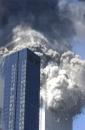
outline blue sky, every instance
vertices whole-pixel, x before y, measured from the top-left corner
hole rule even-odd
[[[85,42],[83,40],[81,44],[80,42],[78,43],[74,43],[73,48],[73,49],[75,52],[75,53],[79,54],[82,59],[85,59]]]
[[[85,130],[85,109],[83,109],[82,113],[76,117],[74,118],[73,125],[73,130]],[[82,59],[85,59],[85,43],[83,41],[79,44],[80,43],[74,43],[73,48],[73,49],[75,52],[76,53],[80,55]]]
[[[85,108],[82,113],[74,118],[73,125],[73,130],[85,130]]]

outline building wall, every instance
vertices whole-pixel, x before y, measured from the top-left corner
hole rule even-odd
[[[0,71],[0,108],[2,108],[3,104],[3,90],[4,84],[3,79]]]
[[[65,117],[67,116],[65,115],[60,114],[60,116],[58,113],[58,115],[54,112],[52,112],[52,111],[48,109],[48,111],[46,108],[45,113],[45,130],[72,130],[72,118],[68,117],[70,118]]]
[[[72,117],[68,117],[67,119],[67,117],[64,113],[62,114],[58,114],[60,113],[56,114],[57,113],[52,111],[52,110],[44,108],[46,107],[44,106],[40,108],[40,125],[39,130],[72,130]]]
[[[3,103],[3,96],[4,92],[3,94],[4,88],[4,81],[2,75],[1,70],[0,68],[0,130],[1,130],[2,126],[1,127],[2,122],[1,124],[2,120],[2,115]],[[0,67],[1,68],[1,64]]]
[[[28,49],[24,49],[20,51],[12,54],[6,57],[5,58],[5,64],[3,69],[4,71],[3,75],[4,79],[4,95],[3,108],[3,112],[2,129],[5,130],[29,130],[39,130],[39,105],[40,79],[40,58]],[[2,85],[1,86],[2,88]]]

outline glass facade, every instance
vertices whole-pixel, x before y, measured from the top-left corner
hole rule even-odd
[[[3,70],[4,84],[4,96],[3,111],[3,123],[2,121],[3,125],[2,123],[3,127],[2,125],[3,130],[14,130],[15,128],[15,124],[16,108],[16,93],[17,89],[16,91],[17,87],[17,73],[18,57],[18,53],[17,53],[10,55],[5,58],[5,61],[3,69],[5,70]]]
[[[38,130],[39,128],[39,103],[40,85],[40,58],[28,49],[24,49],[20,51],[10,55],[5,58],[4,71],[4,96],[3,115],[3,130],[29,130],[27,129],[34,130]]]
[[[24,50],[19,53],[19,64],[18,69],[19,67],[18,76],[18,82],[17,99],[17,104],[16,121],[16,130],[26,130],[30,129],[31,130],[35,130],[33,129],[38,130],[39,128],[39,102],[40,86],[40,58],[30,51],[29,51]]]

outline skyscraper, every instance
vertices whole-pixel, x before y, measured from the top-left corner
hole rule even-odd
[[[28,49],[24,49],[20,51],[12,54],[6,57],[5,59],[4,74],[5,78],[4,79],[5,83],[4,92],[4,99],[3,116],[3,129],[6,130],[29,130],[27,129],[34,130],[34,129],[37,130],[39,129],[39,102],[40,84],[40,58]]]

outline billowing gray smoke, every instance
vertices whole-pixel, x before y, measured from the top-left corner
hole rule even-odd
[[[2,6],[0,13],[1,13],[0,17],[1,16],[0,20],[3,25],[6,25],[3,27],[4,26],[0,26],[2,27],[0,31],[0,45],[2,46],[12,41],[13,29],[18,25],[26,26],[26,25],[31,28],[41,33],[48,39],[50,43],[54,44],[54,46],[57,44],[65,44],[66,46],[66,51],[68,47],[72,47],[67,43],[70,42],[72,38],[75,34],[75,30],[73,26],[72,20],[67,17],[62,17],[63,15],[61,10],[60,9],[59,3],[58,0],[22,0],[5,0],[3,1],[1,0],[1,8]],[[63,51],[61,47],[61,50],[59,47],[59,51]]]
[[[0,52],[2,56],[4,54],[2,53],[8,54],[21,49],[27,47],[37,54],[41,57],[41,96],[46,104],[47,104],[48,109],[52,109],[54,111],[59,112],[63,112],[67,113],[71,115],[75,115],[80,112],[81,108],[85,105],[85,86],[84,88],[85,80],[84,81],[85,73],[85,61],[80,60],[79,56],[76,55],[70,51],[71,47],[71,43],[74,38],[81,39],[82,36],[84,38],[85,27],[84,29],[84,3],[79,3],[77,4],[61,0],[59,1],[55,0],[53,1],[37,0],[35,3],[34,0],[29,1],[29,0],[24,2],[24,0],[21,1],[17,0],[19,1],[8,2],[11,4],[6,3],[4,9],[7,9],[8,15],[8,24],[1,28],[0,33],[0,39],[1,45],[6,43],[11,45],[6,47],[8,48],[6,49],[2,48]],[[14,12],[15,9],[10,5],[14,2],[16,6],[16,12]],[[80,13],[81,15],[78,14]]]
[[[85,19],[85,2],[80,2],[76,0],[34,0],[0,0],[0,21],[1,25],[0,32],[0,46],[6,45],[6,44],[12,42],[13,30],[17,25],[27,26],[26,25],[34,30],[35,30],[41,33],[48,39],[50,43],[54,44],[54,46],[57,44],[64,44],[68,47],[65,48],[71,48],[71,42],[75,40],[82,40],[80,39],[84,38],[85,30],[85,25],[84,27]],[[60,51],[64,51],[63,50],[59,48],[58,50]],[[2,26],[3,25],[5,26]]]

